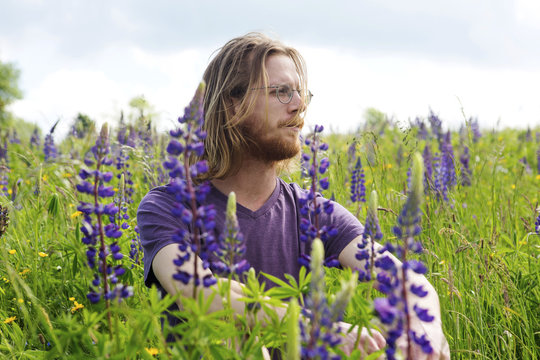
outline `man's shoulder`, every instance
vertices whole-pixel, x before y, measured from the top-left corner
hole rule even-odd
[[[164,186],[159,186],[152,189],[144,196],[139,205],[139,208],[143,208],[147,205],[154,204],[163,206],[168,205],[173,203],[175,199],[174,195],[169,191],[170,185],[162,185]]]
[[[291,195],[296,198],[297,198],[301,196],[305,196],[309,191],[305,189],[304,189],[298,184],[294,182],[287,182],[283,179],[278,177],[282,192],[285,195]]]

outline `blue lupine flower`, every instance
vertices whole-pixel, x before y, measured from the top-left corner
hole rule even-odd
[[[535,232],[540,235],[540,212],[535,222]]]
[[[424,167],[424,184],[425,192],[429,191],[433,186],[433,161],[430,149],[430,145],[426,144],[423,151]]]
[[[342,284],[342,290],[336,295],[336,299],[330,308],[325,295],[324,272],[323,264],[324,254],[324,247],[322,241],[317,238],[312,243],[312,250],[310,263],[311,271],[311,287],[305,302],[306,306],[302,310],[303,318],[299,321],[301,345],[300,353],[302,359],[341,359],[336,355],[332,355],[332,349],[339,345],[341,341],[340,335],[341,329],[333,325],[335,321],[340,321],[346,306],[353,294],[356,286],[356,280],[353,278],[348,282]]]
[[[10,170],[8,163],[8,149],[7,140],[4,136],[3,146],[0,141],[0,194],[8,197],[9,195],[8,187],[9,183],[9,179],[8,174]]]
[[[227,275],[234,274],[239,276],[246,272],[250,269],[250,265],[245,258],[246,247],[243,235],[240,231],[236,214],[236,197],[234,192],[230,192],[228,199],[224,234],[220,234],[216,250],[214,251],[220,261],[211,263],[210,266],[214,273]]]
[[[471,171],[469,163],[470,160],[469,149],[467,146],[464,146],[463,152],[461,156],[460,157],[460,161],[462,166],[461,173],[461,184],[464,186],[470,186],[471,184],[472,171]]]
[[[203,103],[205,83],[201,82],[193,99],[185,110],[184,116],[179,118],[180,127],[170,132],[172,138],[167,147],[169,158],[163,164],[164,168],[168,170],[168,174],[172,179],[168,187],[169,191],[175,195],[176,202],[171,213],[190,228],[191,232],[181,229],[173,236],[173,240],[178,243],[179,249],[184,254],[174,261],[183,263],[195,255],[193,263],[194,267],[192,274],[179,270],[173,278],[186,284],[193,280],[193,297],[196,296],[197,286],[201,284],[201,280],[198,273],[198,258],[202,261],[203,269],[209,268],[211,255],[219,246],[213,232],[215,225],[215,211],[213,205],[198,205],[204,202],[207,195],[211,188],[207,182],[196,183],[197,179],[207,171],[206,160],[200,160],[194,163],[190,163],[190,158],[203,156],[204,150],[204,140],[206,136],[206,132],[202,130],[204,120]],[[207,287],[212,285],[217,281],[211,276],[202,277],[202,285]],[[181,156],[182,160],[178,160],[177,156]]]
[[[321,226],[319,223],[319,214],[324,211],[327,215],[333,213],[333,204],[329,199],[321,203],[317,194],[318,186],[323,190],[328,189],[329,182],[327,177],[319,179],[319,175],[325,174],[330,164],[328,158],[318,159],[319,152],[328,150],[328,144],[321,142],[319,135],[325,128],[321,125],[315,125],[313,132],[304,139],[304,144],[310,148],[310,154],[304,152],[302,157],[308,164],[308,174],[311,179],[311,186],[305,196],[299,199],[300,211],[302,217],[300,225],[300,241],[307,243],[306,249],[315,238],[320,238],[323,242],[335,235],[337,230],[332,226]],[[298,260],[301,265],[305,265],[307,259],[309,259],[309,255],[302,253]],[[331,265],[337,262],[328,260],[327,264]]]
[[[473,135],[473,142],[477,143],[482,136],[477,118],[473,118],[475,119],[470,119],[470,124]]]
[[[105,223],[107,219],[114,218],[118,212],[118,208],[114,203],[100,204],[99,200],[114,196],[113,188],[103,185],[112,179],[112,173],[102,171],[103,166],[111,165],[112,161],[108,157],[109,150],[108,129],[106,123],[102,128],[100,134],[91,150],[95,160],[96,170],[80,169],[79,176],[83,181],[76,186],[78,191],[91,196],[92,202],[85,202],[81,201],[77,209],[84,214],[81,230],[83,234],[82,242],[88,246],[86,253],[88,266],[98,271],[100,275],[95,274],[94,280],[87,296],[92,303],[98,303],[102,296],[106,301],[106,306],[109,307],[109,301],[116,298],[120,300],[132,294],[129,288],[119,283],[117,278],[125,272],[117,262],[123,258],[120,248],[116,240],[107,245],[106,237],[114,239],[121,237],[122,233],[118,225],[113,222]],[[116,284],[116,288],[112,288],[112,284]],[[112,258],[112,263],[108,260]]]
[[[364,170],[363,170],[360,157],[358,157],[355,165],[351,175],[351,200],[354,204],[354,202],[366,202],[365,191],[366,191],[365,184],[365,179]]]
[[[55,129],[59,121],[59,119],[51,128],[48,134],[46,135],[44,143],[44,147],[45,161],[50,161],[54,160],[58,156],[58,152],[56,146],[54,142],[53,135]]]
[[[420,261],[408,259],[408,252],[421,253],[422,249],[422,244],[414,239],[422,232],[419,224],[421,217],[420,206],[423,194],[423,182],[424,176],[423,161],[420,155],[416,154],[413,159],[413,165],[407,200],[398,218],[398,225],[393,229],[399,244],[387,243],[383,249],[394,253],[402,262],[401,268],[397,267],[389,256],[383,254],[375,261],[375,265],[382,270],[377,276],[378,283],[377,288],[388,296],[383,299],[375,299],[374,304],[376,312],[383,323],[388,326],[386,355],[389,360],[395,359],[397,346],[396,341],[404,332],[407,336],[408,341],[407,352],[407,358],[410,358],[411,342],[415,342],[426,352],[431,352],[432,350],[428,340],[424,335],[420,336],[412,333],[409,314],[411,306],[418,319],[425,322],[432,322],[434,317],[429,314],[427,310],[420,307],[416,304],[409,304],[408,293],[410,292],[420,297],[425,297],[428,293],[420,286],[409,282],[407,274],[409,270],[419,274],[425,273],[427,269]]]
[[[364,262],[364,269],[358,269],[358,279],[361,281],[372,281],[375,252],[374,247],[375,241],[379,241],[384,237],[381,231],[377,214],[378,203],[376,190],[373,190],[369,199],[369,204],[362,238],[362,242],[357,245],[359,250],[356,255],[356,259]]]
[[[443,135],[442,126],[442,122],[438,116],[434,114],[434,113],[430,108],[430,112],[428,116],[428,121],[430,122],[431,130],[432,133],[439,142],[440,143],[442,139]]]

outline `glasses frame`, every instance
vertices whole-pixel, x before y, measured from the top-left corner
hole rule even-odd
[[[302,95],[301,93],[302,89],[293,89],[291,88],[287,85],[272,85],[270,86],[263,87],[257,88],[252,88],[251,90],[273,89],[276,89],[275,93],[277,98],[280,103],[285,104],[289,104],[292,100],[292,98],[295,90],[299,95],[302,99]],[[279,89],[284,87],[290,89],[289,93],[288,100],[284,101],[280,98],[279,93]],[[312,92],[311,92],[308,88],[306,96],[304,100],[307,106],[308,105],[309,105],[313,96]]]

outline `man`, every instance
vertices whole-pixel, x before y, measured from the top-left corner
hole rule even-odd
[[[227,195],[232,191],[236,194],[238,223],[246,242],[246,258],[254,269],[282,278],[286,273],[297,276],[300,266],[297,259],[305,250],[301,241],[299,225],[302,217],[298,200],[304,192],[297,184],[287,184],[277,176],[279,168],[300,152],[299,134],[304,124],[303,115],[311,98],[307,85],[305,65],[301,55],[294,49],[258,33],[251,33],[229,41],[215,56],[205,72],[206,91],[204,103],[206,137],[204,158],[208,163],[209,170],[205,177],[213,185],[206,201],[216,205],[216,234],[222,232]],[[145,253],[145,280],[147,285],[156,284],[170,295],[181,292],[187,296],[192,295],[192,284],[186,285],[174,280],[172,276],[178,269],[172,262],[179,255],[178,245],[171,239],[176,230],[184,225],[170,213],[175,198],[162,187],[153,190],[142,200],[138,212],[138,224]],[[363,229],[359,221],[343,207],[335,202],[333,214],[321,214],[319,226],[332,225],[338,228],[338,234],[324,243],[326,256],[336,255],[342,266],[360,268],[363,264],[355,258]],[[417,301],[436,318],[431,324],[415,323],[420,333],[428,333],[435,351],[428,357],[418,351],[417,359],[448,359],[450,354],[441,328],[439,304],[436,292],[423,276],[417,276],[413,281],[424,286],[431,294]],[[380,334],[361,329],[361,346],[371,352],[384,347],[384,340]],[[244,303],[237,300],[243,296],[241,283],[233,282],[231,293],[232,306],[238,314],[244,314]],[[353,330],[345,339],[344,351],[352,351],[357,332]],[[221,299],[215,296],[211,311],[222,308]],[[192,272],[193,257],[179,269]],[[200,267],[198,271],[200,278],[211,271]],[[203,290],[207,296],[215,290],[210,288]],[[281,317],[286,310],[277,309]]]

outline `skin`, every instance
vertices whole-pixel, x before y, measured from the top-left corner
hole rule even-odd
[[[296,154],[300,149],[298,137],[304,121],[299,117],[306,107],[297,91],[293,92],[293,98],[289,104],[281,104],[272,92],[268,94],[263,90],[248,91],[248,96],[255,96],[256,106],[244,124],[249,127],[251,133],[257,136],[257,143],[269,145],[265,151],[272,151],[276,144],[288,147]],[[248,152],[243,158],[242,165],[238,173],[223,179],[215,179],[210,182],[224,194],[235,192],[238,203],[253,211],[259,209],[267,200],[275,189],[277,172],[275,161],[269,161]],[[450,359],[449,349],[441,327],[439,301],[434,289],[424,276],[409,273],[412,280],[417,284],[422,284],[430,294],[424,298],[409,298],[409,304],[417,303],[427,309],[436,319],[427,325],[414,318],[413,327],[419,334],[428,333],[434,352],[428,356],[422,353],[418,347],[414,349],[415,359]],[[192,285],[186,285],[173,280],[172,276],[177,270],[172,264],[179,251],[177,245],[171,244],[161,249],[155,256],[152,266],[154,273],[166,291],[170,294],[182,293],[187,296],[192,295]],[[299,79],[293,62],[287,55],[270,55],[265,64],[268,75],[268,85],[288,85],[294,89],[299,89]],[[356,328],[346,335],[342,349],[347,353],[352,352],[359,330],[360,332],[360,348],[364,355],[384,348],[385,344],[384,336],[372,329],[371,334],[365,329]],[[349,243],[339,256],[339,261],[344,267],[359,268],[363,266],[362,262],[356,259],[357,245],[361,240],[361,236]],[[243,297],[242,284],[233,280],[231,287],[231,305],[235,312],[242,315],[245,313],[245,304],[237,299]],[[223,308],[222,300],[215,296],[210,310],[215,311]],[[286,315],[286,305],[274,309],[281,318]],[[179,269],[192,272],[194,262],[187,262]],[[215,287],[202,289],[205,297],[215,292]],[[339,325],[346,331],[352,325],[341,322]],[[199,272],[203,276],[211,270],[200,267]],[[238,111],[238,102],[233,98],[233,111]],[[399,346],[404,348],[406,339],[400,339]],[[264,322],[263,313],[259,320]]]

